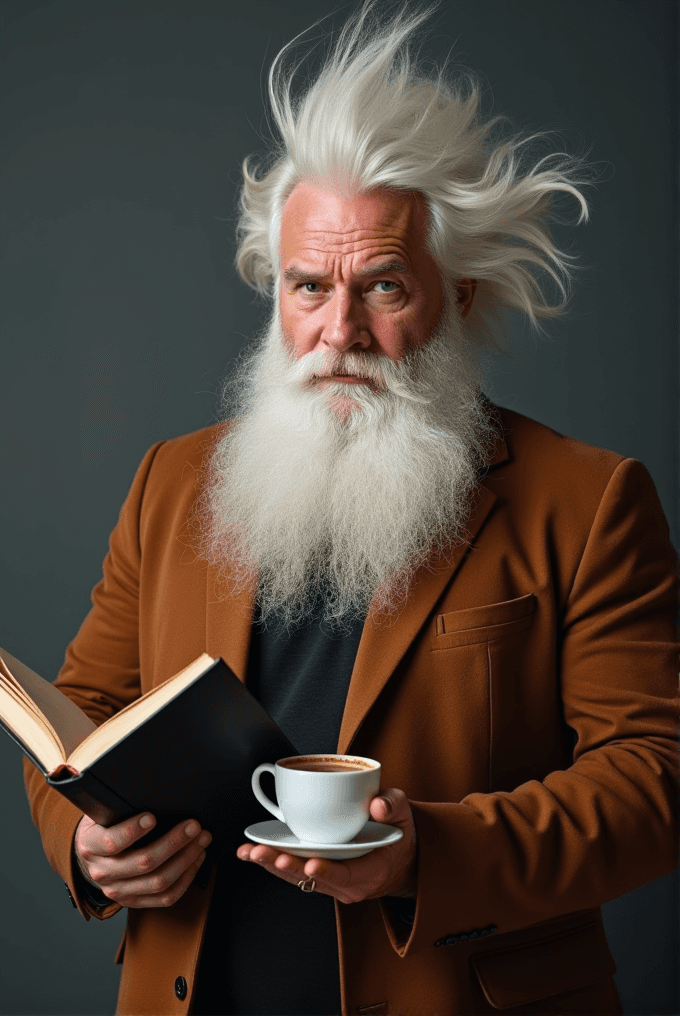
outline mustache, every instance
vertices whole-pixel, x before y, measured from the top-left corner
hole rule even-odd
[[[426,403],[430,399],[418,392],[410,374],[407,359],[399,364],[388,357],[363,352],[329,353],[323,350],[316,350],[305,355],[293,364],[292,375],[297,382],[305,387],[317,380],[330,377],[353,376],[367,380],[375,391],[379,393],[386,392],[416,402]]]
[[[303,381],[332,376],[356,376],[370,380],[380,386],[385,384],[381,363],[384,358],[376,355],[356,352],[338,353],[328,353],[323,350],[309,352],[296,363],[296,374],[299,380]]]

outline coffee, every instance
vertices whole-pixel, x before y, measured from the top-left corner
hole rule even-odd
[[[354,772],[372,770],[373,766],[361,760],[339,760],[335,758],[309,758],[302,757],[279,763],[284,768],[302,771],[332,773],[339,772]]]

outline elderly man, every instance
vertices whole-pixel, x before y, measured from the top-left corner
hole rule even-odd
[[[479,350],[494,343],[491,327],[502,305],[522,308],[531,320],[560,311],[544,301],[533,269],[548,271],[566,295],[567,268],[545,225],[548,202],[558,190],[571,194],[587,212],[571,161],[545,160],[520,173],[517,140],[494,146],[476,114],[479,95],[422,78],[404,49],[423,16],[371,23],[370,3],[346,28],[317,78],[296,102],[279,56],[269,90],[284,144],[266,173],[245,167],[238,266],[244,279],[274,297],[265,337],[227,385],[232,422],[153,446],[144,458],[122,510],[91,611],[70,648],[57,684],[98,723],[205,652],[224,658],[302,752],[349,752],[381,760],[384,790],[371,802],[371,818],[403,829],[401,841],[350,861],[299,858],[263,845],[234,844],[233,861],[215,867],[205,860],[211,833],[189,820],[143,848],[135,845],[155,823],[147,813],[105,830],[49,788],[27,763],[27,786],[46,851],[83,916],[104,919],[128,907],[119,1013],[325,1014],[621,1013],[599,905],[674,868],[677,859],[677,559],[653,482],[641,462],[575,441],[489,401],[483,393]]]

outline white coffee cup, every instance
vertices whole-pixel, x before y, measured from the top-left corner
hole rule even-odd
[[[380,763],[373,759],[352,755],[310,754],[280,759],[275,764],[265,763],[258,766],[252,776],[252,789],[259,802],[290,829],[301,841],[315,843],[348,843],[359,833],[370,817],[369,807],[372,799],[379,792],[381,769]],[[273,773],[278,807],[261,790],[260,775],[266,771]]]

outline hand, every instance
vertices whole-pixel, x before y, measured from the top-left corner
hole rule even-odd
[[[76,830],[74,846],[77,863],[84,877],[103,892],[112,901],[131,908],[167,907],[174,904],[190,885],[205,857],[205,848],[211,841],[211,834],[202,830],[195,820],[182,822],[154,842],[135,850],[131,846],[155,825],[154,816],[143,814],[107,828],[97,824],[87,816],[83,816]]]
[[[391,788],[372,799],[369,811],[372,820],[403,828],[404,835],[399,842],[379,848],[359,858],[343,861],[320,858],[302,858],[281,852],[261,844],[247,843],[238,848],[237,855],[242,859],[257,862],[273,874],[295,885],[301,880],[313,876],[317,883],[315,891],[330,895],[344,903],[354,903],[387,895],[417,897],[416,832],[412,814],[406,795],[402,790]]]

